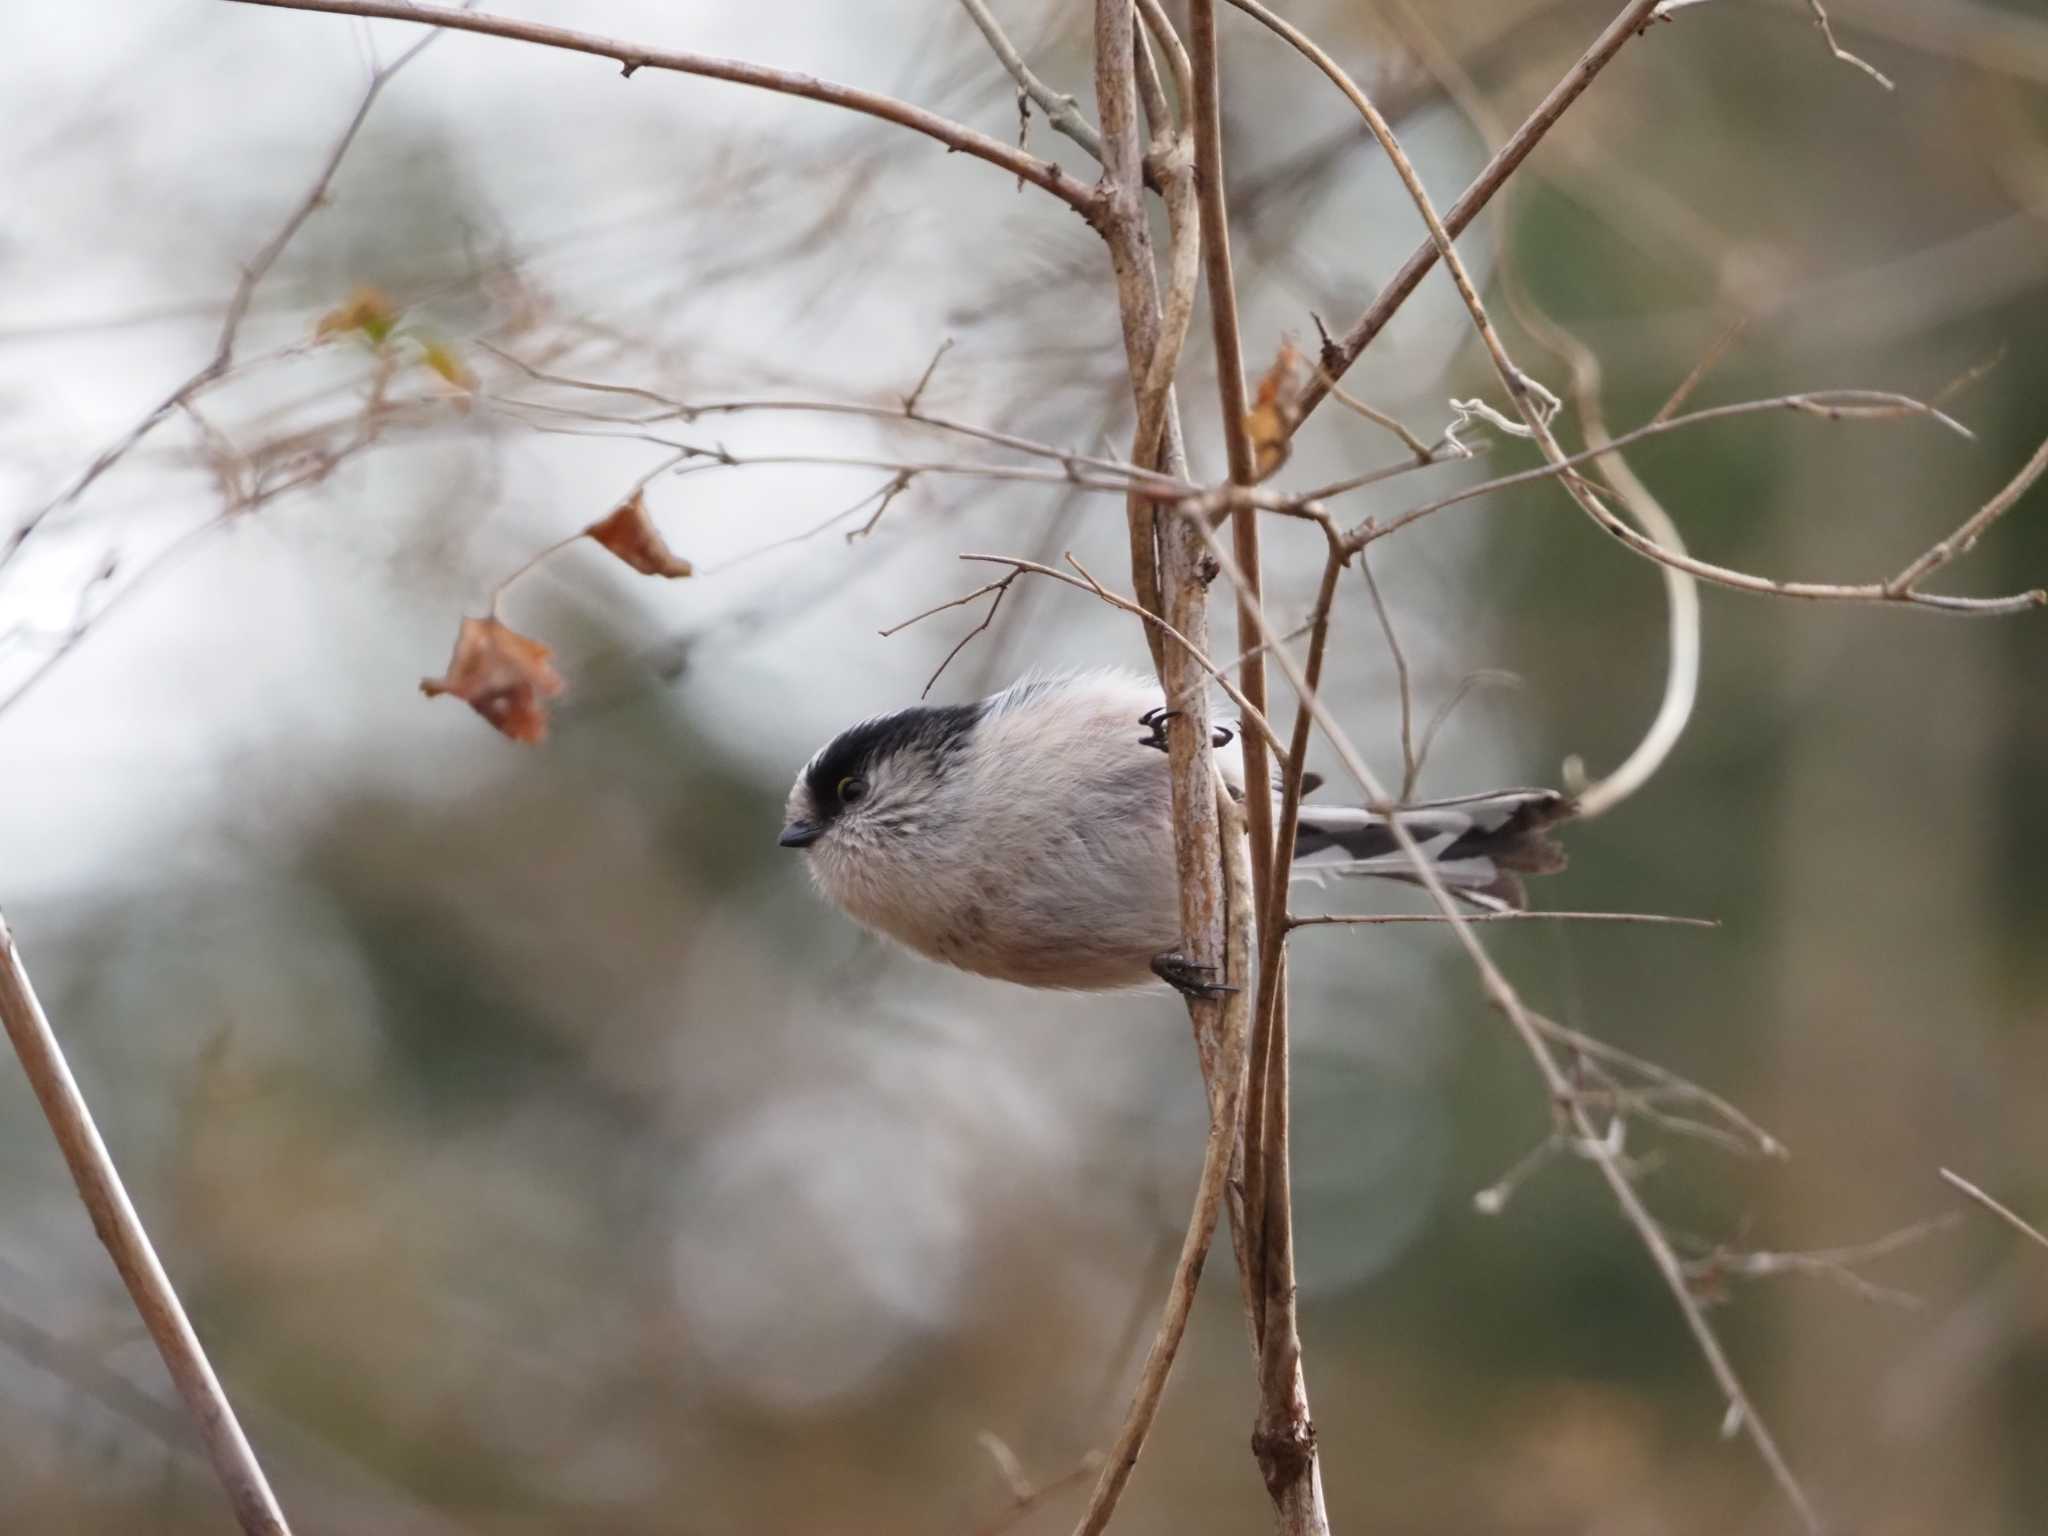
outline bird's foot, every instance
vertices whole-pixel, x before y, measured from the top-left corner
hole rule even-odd
[[[1148,734],[1139,738],[1140,744],[1164,752],[1168,751],[1166,728],[1167,721],[1177,716],[1180,712],[1157,707],[1140,716],[1138,724],[1147,728]]]
[[[1150,963],[1152,972],[1185,997],[1207,1000],[1219,999],[1237,993],[1240,988],[1215,982],[1216,968],[1194,963],[1181,951],[1175,950],[1154,957]]]
[[[1164,752],[1169,750],[1166,732],[1166,723],[1183,712],[1160,707],[1149,711],[1141,716],[1138,723],[1147,728],[1148,734],[1139,738],[1140,744]],[[1228,727],[1218,725],[1212,728],[1211,747],[1220,749],[1234,739],[1235,733]]]

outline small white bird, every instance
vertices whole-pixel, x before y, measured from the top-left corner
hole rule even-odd
[[[1155,679],[1119,669],[1028,679],[976,704],[914,707],[853,725],[821,749],[800,772],[790,793],[781,846],[805,850],[814,880],[824,894],[859,922],[931,958],[980,975],[1046,989],[1097,990],[1142,984],[1158,976],[1186,990],[1203,990],[1178,956],[1181,940],[1163,697]],[[1563,867],[1563,854],[1544,830],[1574,813],[1571,800],[1551,790],[1517,789],[1403,806],[1400,819],[1448,886],[1476,904],[1497,909],[1522,904],[1518,873],[1547,873]],[[1364,809],[1302,805],[1296,857],[1330,853],[1322,872],[1414,880],[1414,870],[1383,817]],[[1243,797],[1242,757],[1231,731],[1219,727],[1218,766],[1233,794]]]

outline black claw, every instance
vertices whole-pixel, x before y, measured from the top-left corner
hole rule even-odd
[[[1139,723],[1147,728],[1149,734],[1139,738],[1140,744],[1165,752],[1169,750],[1165,724],[1183,712],[1160,707],[1149,711],[1140,717]],[[1237,734],[1229,727],[1219,725],[1212,728],[1211,743],[1213,748],[1219,749],[1229,744]]]
[[[1138,738],[1141,744],[1163,752],[1169,751],[1166,733],[1166,722],[1178,716],[1180,712],[1166,709],[1162,706],[1151,710],[1140,717],[1139,723],[1148,728],[1148,735]]]
[[[1240,988],[1215,982],[1216,968],[1192,963],[1184,953],[1176,950],[1154,957],[1149,965],[1154,974],[1181,993],[1184,997],[1213,1000],[1235,994]]]

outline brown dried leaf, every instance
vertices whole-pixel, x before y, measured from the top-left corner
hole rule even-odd
[[[1301,355],[1291,339],[1284,339],[1276,359],[1260,381],[1253,406],[1246,412],[1245,423],[1252,447],[1257,475],[1262,479],[1276,471],[1288,456],[1293,430],[1300,420],[1303,382],[1299,366]]]
[[[357,287],[344,304],[322,316],[316,326],[316,341],[359,331],[375,345],[381,346],[397,325],[401,312],[388,295],[375,287],[365,285]]]
[[[423,679],[420,688],[429,698],[449,693],[465,701],[500,733],[516,741],[534,743],[545,740],[548,723],[546,702],[562,693],[566,685],[551,663],[551,648],[509,628],[493,617],[463,618],[454,652],[444,677]]]
[[[644,500],[644,491],[638,491],[603,519],[589,526],[584,532],[635,570],[644,574],[673,578],[690,576],[693,571],[692,563],[673,554],[650,518]]]

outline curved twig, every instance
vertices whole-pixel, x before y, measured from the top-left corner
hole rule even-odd
[[[676,50],[656,49],[596,34],[486,13],[469,13],[401,0],[233,0],[241,4],[391,20],[488,35],[610,59],[620,64],[627,78],[642,68],[723,80],[844,108],[921,133],[954,150],[994,164],[1061,200],[1093,226],[1101,215],[1101,197],[1094,187],[1067,174],[1059,165],[910,103],[875,92],[751,62]]]

